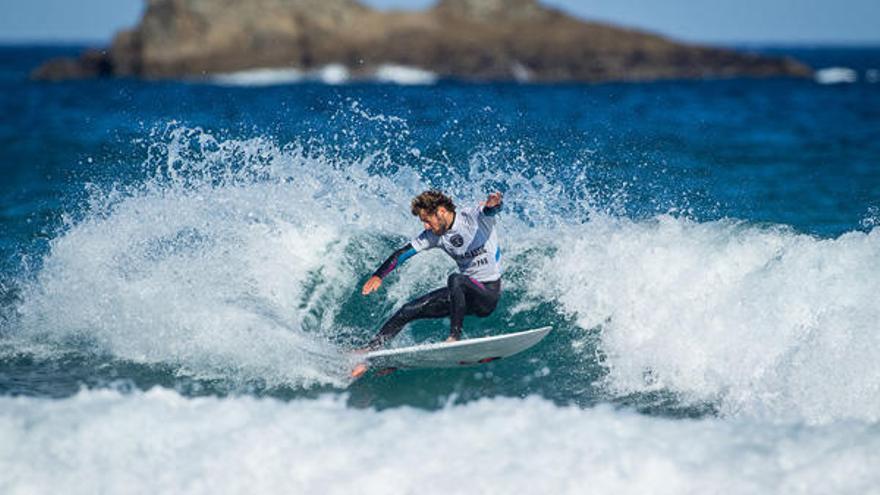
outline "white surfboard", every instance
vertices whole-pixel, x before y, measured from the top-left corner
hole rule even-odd
[[[391,368],[448,368],[479,365],[514,355],[537,344],[551,331],[552,327],[549,326],[515,333],[455,341],[457,342],[426,344],[400,348],[374,351],[363,355],[364,360],[372,368],[378,367]]]

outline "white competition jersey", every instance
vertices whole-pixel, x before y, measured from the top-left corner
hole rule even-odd
[[[439,246],[457,262],[460,272],[481,282],[488,282],[500,280],[502,272],[500,262],[501,254],[495,230],[496,217],[484,214],[482,205],[473,208],[461,209],[455,212],[455,218],[452,225],[441,237],[427,229],[410,242],[416,253]]]

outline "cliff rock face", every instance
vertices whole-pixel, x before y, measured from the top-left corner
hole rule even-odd
[[[536,0],[441,0],[434,10],[438,13],[490,23],[502,20],[507,21],[515,20],[530,21],[541,19],[552,13],[549,9],[542,8]]]
[[[107,52],[89,51],[78,60],[55,60],[36,70],[33,77],[48,79],[105,76],[128,76],[150,78],[198,77],[210,74],[269,67],[311,69],[330,64],[345,64],[355,76],[369,74],[383,64],[408,65],[430,70],[442,77],[477,80],[589,81],[748,76],[807,76],[811,70],[793,60],[753,56],[728,50],[680,44],[656,35],[580,20],[530,0],[441,0],[434,8],[423,12],[379,12],[351,0],[147,0],[147,9],[138,27],[118,33]]]

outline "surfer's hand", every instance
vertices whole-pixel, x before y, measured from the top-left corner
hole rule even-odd
[[[382,283],[382,279],[379,277],[374,275],[365,283],[362,289],[362,295],[367,295],[375,291],[380,287]]]
[[[490,193],[487,200],[484,204],[486,208],[493,208],[501,204],[502,200],[502,193],[498,192]]]

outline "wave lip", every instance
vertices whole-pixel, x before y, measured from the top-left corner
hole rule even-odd
[[[558,254],[545,262],[542,271],[545,276],[529,283],[543,299],[556,299],[564,310],[575,316],[579,327],[597,334],[602,360],[607,370],[606,385],[613,393],[626,394],[672,391],[686,401],[719,403],[723,415],[778,421],[801,421],[820,424],[847,419],[880,421],[880,403],[875,399],[880,386],[880,335],[877,331],[880,311],[875,299],[880,287],[880,230],[851,232],[834,239],[819,239],[780,227],[761,227],[728,220],[702,223],[666,216],[645,223],[618,219],[595,219],[588,224],[557,232]],[[596,361],[592,352],[582,359]]]
[[[388,493],[388,485],[403,493],[582,493],[585,482],[597,493],[732,493],[868,493],[880,484],[880,431],[877,426],[856,422],[815,427],[787,426],[714,420],[674,420],[648,417],[604,407],[586,410],[558,406],[541,399],[488,399],[435,412],[406,408],[381,411],[350,409],[339,396],[289,402],[241,397],[188,399],[171,390],[157,388],[145,393],[122,394],[109,390],[85,391],[65,400],[0,397],[0,466],[0,485],[12,492],[71,493],[277,493],[279,486],[292,493]]]
[[[154,177],[139,185],[92,191],[84,218],[71,224],[53,240],[38,272],[22,284],[9,334],[18,349],[40,344],[40,355],[74,352],[140,364],[169,366],[181,375],[210,380],[218,379],[237,385],[305,388],[324,385],[343,386],[348,383],[347,357],[334,318],[359,276],[358,266],[347,261],[346,250],[360,245],[351,238],[364,230],[345,216],[368,219],[379,211],[372,193],[358,188],[371,178],[354,167],[339,171],[303,153],[297,146],[281,147],[267,140],[219,140],[197,129],[173,128]],[[364,196],[342,214],[327,191],[355,191]],[[392,203],[384,206],[386,226],[412,222]],[[403,195],[388,182],[390,195]]]

